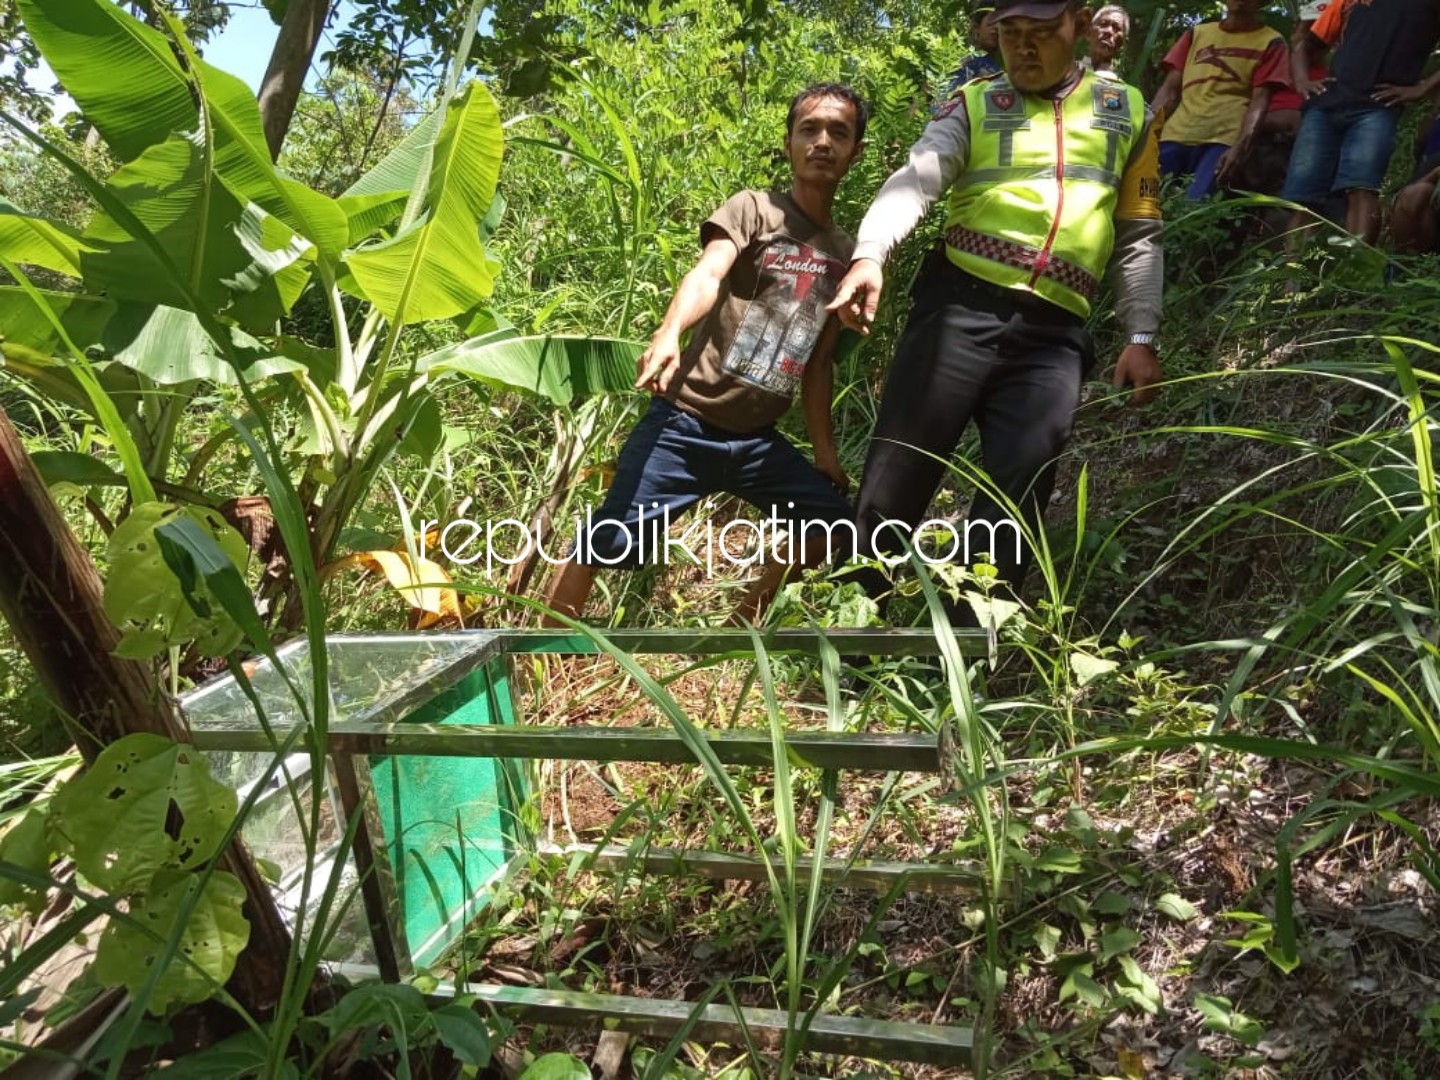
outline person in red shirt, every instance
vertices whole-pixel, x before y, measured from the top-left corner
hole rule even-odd
[[[1186,32],[1161,62],[1168,75],[1151,105],[1155,112],[1167,115],[1161,132],[1160,162],[1163,175],[1193,175],[1187,196],[1194,201],[1212,193],[1244,160],[1252,139],[1266,111],[1272,90],[1288,86],[1287,62],[1289,58],[1284,38],[1257,18],[1264,0],[1225,0],[1226,15],[1220,22],[1201,24]]]
[[[1268,110],[1259,127],[1262,132],[1278,132],[1292,140],[1299,129],[1304,99],[1291,83],[1275,88],[1271,96]],[[1330,5],[1330,0],[1317,0],[1302,7],[1290,39],[1291,49],[1300,48],[1311,29]],[[1312,62],[1308,70],[1308,77],[1312,83],[1321,83],[1328,76],[1328,65],[1322,61]]]

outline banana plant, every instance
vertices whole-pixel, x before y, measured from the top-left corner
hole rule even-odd
[[[306,505],[313,555],[321,565],[335,557],[342,529],[399,445],[426,447],[425,431],[439,431],[435,392],[446,380],[470,379],[545,395],[562,407],[586,393],[628,387],[639,346],[623,341],[521,335],[487,306],[500,265],[484,247],[505,205],[497,192],[504,139],[496,103],[479,81],[462,86],[457,62],[432,113],[350,190],[333,199],[288,177],[270,161],[256,101],[240,80],[199,58],[173,19],[162,16],[164,31],[135,20],[110,0],[16,0],[27,28],[64,88],[121,165],[103,181],[13,116],[0,112],[0,121],[67,168],[93,197],[95,214],[81,230],[0,203],[0,261],[17,283],[0,286],[0,361],[6,370],[96,418],[126,467],[112,482],[128,484],[137,502],[162,493],[203,493],[204,468],[231,432],[225,425],[196,452],[177,444],[178,424],[199,391],[212,383],[239,383],[252,416],[291,408],[308,420],[304,439],[287,449]],[[320,348],[286,332],[288,316],[307,292],[322,298],[333,343]],[[452,319],[475,336],[431,353],[417,354],[405,332],[414,325]],[[61,288],[39,289],[27,274],[36,267],[62,277]],[[481,4],[474,2],[458,56],[467,56]]]

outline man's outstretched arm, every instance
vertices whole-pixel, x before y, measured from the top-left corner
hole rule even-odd
[[[680,335],[709,313],[716,303],[722,283],[737,259],[740,250],[729,236],[715,236],[706,243],[699,261],[683,278],[659,327],[638,362],[635,388],[665,393],[679,363],[681,354]]]
[[[967,164],[970,146],[969,124],[963,97],[956,97],[944,106],[911,149],[907,164],[892,174],[882,187],[862,221],[850,269],[827,310],[837,315],[846,326],[865,334],[875,315],[883,285],[882,267],[895,247],[910,234],[932,205],[942,197]]]

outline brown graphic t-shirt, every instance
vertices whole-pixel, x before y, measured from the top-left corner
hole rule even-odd
[[[666,394],[668,400],[710,424],[737,433],[754,433],[774,423],[785,412],[801,382],[804,369],[827,318],[824,308],[833,298],[848,266],[855,241],[837,226],[821,227],[810,219],[788,194],[742,191],[728,200],[701,226],[701,246],[718,237],[729,236],[740,253],[722,285],[716,305],[698,325]]]

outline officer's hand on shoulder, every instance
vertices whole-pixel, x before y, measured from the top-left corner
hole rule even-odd
[[[1134,388],[1129,404],[1136,406],[1146,405],[1158,395],[1163,373],[1154,345],[1133,343],[1126,346],[1121,352],[1116,364],[1112,384],[1117,390],[1130,386]]]

